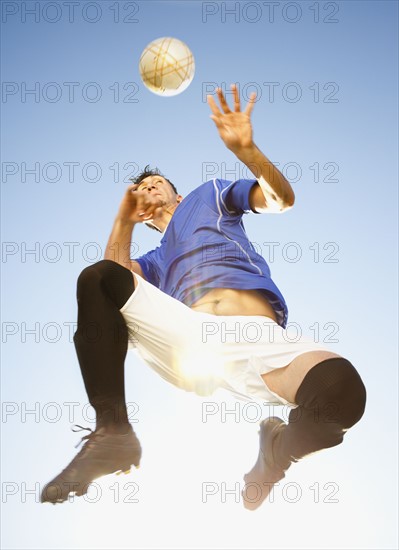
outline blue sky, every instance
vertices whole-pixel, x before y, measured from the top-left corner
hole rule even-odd
[[[277,2],[273,14],[267,2],[81,2],[73,9],[64,2],[2,2],[2,490],[3,548],[396,548],[397,480],[397,156],[398,141],[397,2],[359,1],[329,2]],[[272,276],[288,303],[289,321],[310,338],[317,334],[327,347],[348,358],[361,373],[368,391],[368,405],[362,421],[349,432],[343,445],[308,458],[292,468],[274,498],[251,515],[235,499],[235,490],[257,455],[257,422],[227,394],[214,396],[214,415],[203,417],[205,399],[185,394],[162,381],[131,352],[126,362],[126,390],[134,425],[144,448],[142,468],[124,479],[109,477],[99,481],[90,497],[55,507],[36,503],[40,488],[72,458],[78,437],[69,430],[72,423],[93,426],[72,341],[73,324],[76,320],[76,280],[82,268],[101,259],[128,178],[148,163],[161,169],[184,195],[210,177],[238,178],[250,174],[223,145],[210,118],[205,96],[215,85],[227,86],[237,81],[244,93],[259,92],[252,118],[255,142],[290,180],[296,195],[295,207],[282,215],[246,216],[244,222],[250,238],[269,262]],[[160,36],[173,36],[186,42],[195,56],[196,72],[190,87],[183,94],[166,99],[150,93],[141,82],[137,65],[144,46]],[[158,234],[139,226],[133,236],[135,256],[157,246]],[[253,412],[266,416],[271,411],[262,403]],[[226,407],[239,415],[224,416]]]

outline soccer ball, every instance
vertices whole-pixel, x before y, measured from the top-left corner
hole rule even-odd
[[[163,37],[155,40],[146,46],[141,56],[139,64],[140,75],[144,84],[149,90],[158,95],[167,96],[173,96],[181,93],[187,88],[193,79],[195,70],[194,58],[191,51],[185,43],[175,38],[169,37]]]

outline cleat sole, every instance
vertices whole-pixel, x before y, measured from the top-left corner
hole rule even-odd
[[[90,485],[93,481],[109,474],[126,475],[130,474],[133,467],[138,468],[139,466],[142,452],[140,444],[133,432],[122,439],[115,438],[115,434],[108,434],[101,428],[85,438],[88,440],[83,448],[63,471],[44,487],[40,499],[42,503],[48,502],[54,505],[68,500],[71,495],[80,497],[86,494]]]

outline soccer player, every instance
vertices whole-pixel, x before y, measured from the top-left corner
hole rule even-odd
[[[124,384],[124,361],[129,348],[135,348],[144,362],[175,386],[202,395],[210,395],[218,388],[227,389],[239,398],[288,405],[291,409],[287,424],[275,416],[261,421],[259,455],[254,467],[244,478],[243,503],[249,509],[255,509],[267,498],[274,483],[282,479],[291,464],[311,453],[340,444],[346,431],[361,419],[365,408],[366,390],[358,373],[349,360],[306,338],[293,342],[286,337],[287,307],[283,296],[271,277],[270,268],[247,238],[242,219],[245,213],[283,213],[293,207],[295,196],[290,184],[254,143],[250,118],[257,95],[252,94],[246,107],[242,112],[237,88],[233,84],[234,110],[230,109],[221,90],[217,90],[220,106],[208,95],[211,116],[224,143],[254,174],[255,178],[230,181],[215,179],[202,184],[183,199],[172,182],[155,170],[145,169],[128,188],[123,198],[106,248],[105,259],[82,270],[77,283],[78,323],[74,341],[87,395],[96,412],[96,430],[83,438],[85,445],[70,464],[42,489],[42,502],[63,502],[71,492],[82,495],[94,479],[113,472],[129,470],[132,464],[138,466],[141,458],[141,446],[128,420]],[[130,259],[132,233],[137,223],[144,223],[162,233],[161,246],[135,259]],[[256,497],[248,489],[256,486]]]

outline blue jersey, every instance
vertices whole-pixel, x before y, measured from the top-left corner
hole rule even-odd
[[[146,280],[171,296],[189,306],[193,304],[209,291],[215,288],[247,289],[257,290],[265,294],[277,315],[278,324],[285,328],[287,323],[288,311],[284,298],[272,279],[269,267],[264,258],[258,254],[246,234],[242,219],[243,214],[251,211],[249,200],[250,190],[257,180],[242,179],[233,182],[218,179],[204,183],[189,194],[177,207],[161,240],[160,246],[136,259],[140,265]]]

